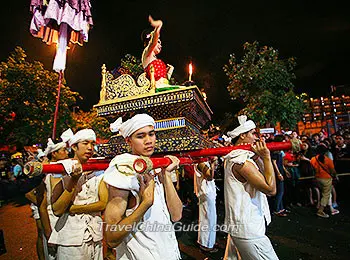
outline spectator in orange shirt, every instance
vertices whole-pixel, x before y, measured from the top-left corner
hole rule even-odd
[[[324,145],[319,145],[317,148],[317,155],[311,159],[311,163],[315,170],[315,176],[319,183],[322,189],[321,204],[317,212],[317,215],[324,218],[328,218],[330,216],[324,212],[324,209],[328,204],[330,197],[332,186],[332,178],[337,178],[335,168],[332,160],[325,156],[327,149]],[[339,213],[339,211],[330,206],[331,214],[334,215]]]

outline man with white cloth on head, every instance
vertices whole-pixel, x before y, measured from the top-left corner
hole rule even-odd
[[[38,259],[55,259],[55,246],[47,243],[51,233],[51,229],[50,224],[54,222],[57,218],[52,212],[50,203],[48,203],[51,199],[47,197],[51,195],[51,189],[48,189],[48,183],[51,183],[51,174],[47,174],[39,186],[34,189],[30,192],[25,195],[30,200],[35,202],[30,205],[33,211],[33,216],[36,221],[38,233],[37,247]],[[68,157],[68,153],[66,147],[66,142],[69,140],[65,137],[71,133],[71,128],[62,133],[61,138],[54,143],[50,137],[48,140],[47,147],[43,153],[40,149],[37,158],[41,157],[48,156],[52,162],[69,158]]]
[[[114,157],[105,173],[104,181],[108,184],[110,197],[106,208],[105,215],[106,226],[105,233],[107,245],[112,248],[116,248],[116,259],[127,259],[158,260],[162,259],[175,260],[181,258],[174,230],[171,221],[179,221],[182,216],[182,203],[177,194],[171,178],[171,172],[179,166],[179,159],[173,156],[168,156],[172,162],[166,169],[156,169],[149,173],[140,175],[135,172],[132,167],[134,160],[140,156],[150,157],[154,151],[156,139],[154,127],[155,123],[152,117],[146,114],[138,114],[123,123],[120,117],[111,127],[112,132],[118,131],[125,139],[131,149],[131,154],[127,153]]]
[[[102,220],[101,215],[108,201],[108,191],[106,185],[102,180],[103,176],[103,171],[82,172],[81,164],[85,163],[93,156],[96,139],[96,135],[92,129],[84,129],[79,131],[69,139],[68,143],[74,152],[74,158],[60,161],[63,165],[67,174],[62,179],[54,188],[51,199],[52,203],[52,208],[55,214],[60,217],[57,221],[49,239],[49,243],[57,244],[57,259],[77,259],[84,260],[91,259],[98,260],[103,259],[103,250],[102,246],[103,232],[101,226]]]
[[[251,144],[253,152],[240,149],[234,150],[225,156],[224,169],[225,173],[224,182],[225,210],[225,219],[224,224],[227,226],[228,238],[225,255],[225,259],[239,259],[235,248],[237,248],[242,259],[246,260],[265,259],[278,259],[276,254],[269,239],[265,234],[265,223],[268,225],[271,221],[270,213],[266,195],[274,195],[276,192],[275,176],[270,156],[270,152],[266,146],[265,142],[258,140],[256,134],[256,124],[251,120],[247,120],[246,115],[238,116],[239,126],[232,131],[227,133],[235,146]]]
[[[51,199],[52,192],[54,187],[61,179],[62,175],[60,174],[46,174],[46,175],[43,181],[44,185],[44,189],[42,201],[40,205],[39,212],[40,217],[42,221],[42,225],[44,230],[46,247],[44,243],[45,255],[45,259],[49,260],[56,259],[56,255],[57,249],[56,245],[47,243],[58,218],[58,217],[54,215],[52,208]],[[50,164],[54,164],[58,161],[68,159],[67,143],[70,138],[73,134],[72,130],[69,129],[62,133],[60,140],[59,140],[54,143],[50,137],[48,140],[47,147],[43,153],[48,159]]]

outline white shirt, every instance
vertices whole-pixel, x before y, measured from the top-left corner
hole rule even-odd
[[[172,224],[166,202],[163,184],[155,177],[154,201],[152,206],[147,210],[138,225],[139,229],[135,229],[120,243],[116,249],[116,259],[130,259],[157,260],[161,259],[176,260],[181,258],[174,230],[172,228]],[[135,196],[137,203],[135,207],[126,211],[126,215],[128,216],[133,213],[135,209],[139,206],[139,195],[138,197],[139,186],[135,184],[136,174],[131,175],[131,172],[120,173],[114,164],[123,162],[125,164],[129,159],[130,163],[135,155],[123,154],[115,157],[109,167],[105,172],[105,176],[104,180],[107,184],[117,188],[125,189],[129,190]],[[155,231],[150,229],[159,227],[167,231]]]
[[[225,225],[229,228],[228,232],[234,237],[248,239],[258,238],[265,235],[265,219],[267,224],[271,223],[271,218],[266,195],[253,187],[247,182],[243,183],[236,179],[232,171],[232,166],[235,164],[242,164],[249,160],[258,170],[258,167],[254,161],[250,159],[252,157],[253,153],[243,150],[235,150],[226,156],[224,168],[225,172],[224,183],[225,207]]]
[[[102,220],[101,216],[101,212],[94,212],[96,213],[82,214],[68,215],[67,221],[61,230],[57,231],[53,228],[49,241],[51,243],[60,245],[65,246],[78,246],[82,245],[84,241],[92,240],[95,242],[101,241],[103,238],[103,230],[101,227]],[[103,171],[95,172],[97,174],[85,182],[82,186],[82,190],[77,194],[74,200],[74,205],[85,205],[93,203],[99,200],[98,192],[100,183],[103,177]]]

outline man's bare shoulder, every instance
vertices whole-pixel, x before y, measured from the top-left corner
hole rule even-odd
[[[236,171],[243,171],[251,169],[252,167],[256,168],[252,162],[248,160],[243,163],[239,164],[237,163],[232,165],[232,169],[234,169]]]
[[[109,194],[109,200],[111,200],[117,198],[121,199],[123,200],[128,198],[129,196],[130,191],[128,190],[117,188],[113,186],[109,185],[107,185]]]

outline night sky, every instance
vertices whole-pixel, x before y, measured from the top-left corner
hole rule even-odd
[[[220,118],[224,112],[236,112],[237,108],[236,104],[230,101],[226,88],[228,80],[222,69],[223,65],[228,62],[229,54],[234,52],[239,59],[242,55],[243,45],[246,41],[252,42],[256,40],[262,45],[267,45],[278,49],[282,58],[295,57],[298,65],[295,72],[297,77],[295,84],[297,93],[306,92],[315,97],[329,94],[331,85],[346,85],[342,89],[349,88],[350,80],[350,20],[347,7],[335,1],[328,2],[327,5],[313,1],[265,1],[151,1],[97,1],[91,0],[94,28],[90,31],[89,42],[82,47],[77,46],[69,51],[65,75],[67,84],[71,89],[80,93],[83,99],[78,105],[81,109],[88,110],[98,102],[101,77],[101,67],[104,62],[110,71],[120,64],[120,59],[127,53],[140,57],[142,52],[142,44],[140,38],[141,31],[148,27],[148,14],[152,14],[155,19],[162,19],[164,24],[161,34],[163,48],[160,56],[165,62],[175,66],[174,76],[182,83],[188,77],[187,66],[192,59],[195,68],[193,78],[200,87],[208,87],[208,102],[215,114],[215,118]],[[31,16],[29,9],[30,0],[26,1],[5,1],[0,9],[2,29],[2,38],[0,50],[0,60],[5,61],[9,54],[17,45],[24,48],[30,60],[42,61],[47,69],[51,69],[55,50],[53,46],[47,46],[28,32]]]

